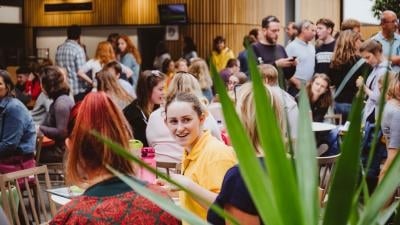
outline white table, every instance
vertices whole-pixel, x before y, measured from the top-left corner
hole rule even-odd
[[[329,131],[335,129],[337,126],[333,124],[328,123],[316,122],[312,122],[312,131],[316,132],[323,131]]]

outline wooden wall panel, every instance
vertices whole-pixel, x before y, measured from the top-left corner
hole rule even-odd
[[[67,26],[72,24],[87,25],[104,25],[121,24],[121,0],[92,0],[93,4],[93,11],[85,12],[58,12],[44,13],[44,3],[55,3],[78,2],[85,2],[88,0],[66,0],[62,1],[58,0],[25,0],[24,15],[25,24],[29,27],[42,27]]]
[[[147,25],[160,26],[158,17],[157,4],[180,3],[186,3],[188,8],[188,13],[190,24],[180,27],[180,39],[187,35],[192,37],[196,42],[200,56],[207,57],[210,53],[212,46],[212,41],[215,36],[220,35],[224,36],[227,40],[227,44],[237,55],[242,49],[242,42],[243,36],[247,34],[250,29],[260,26],[262,18],[272,14],[280,18],[283,27],[286,22],[284,19],[285,5],[285,1],[265,0],[93,0],[94,8],[93,12],[71,13],[44,13],[44,3],[68,2],[81,2],[87,0],[25,0],[25,10],[24,12],[25,24],[28,29],[35,27],[56,27],[67,26],[71,24],[77,24],[87,26],[91,25],[95,26],[102,25],[124,25],[143,26]],[[167,44],[174,58],[179,57],[181,53],[181,40],[177,41],[168,41]],[[279,42],[282,43],[284,38],[282,29]]]
[[[340,27],[340,22],[341,0],[298,0],[300,7],[300,11],[298,16],[300,20],[304,19],[308,19],[314,22],[315,22],[320,18],[328,18],[332,20],[335,24],[335,30],[338,31]]]
[[[380,29],[381,29],[379,25],[366,25],[361,27],[361,33],[364,40],[365,40],[376,34],[376,33],[380,31]]]

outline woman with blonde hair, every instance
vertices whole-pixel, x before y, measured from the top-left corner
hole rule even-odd
[[[210,103],[212,101],[213,95],[211,87],[213,85],[209,69],[206,62],[202,59],[199,58],[192,60],[191,64],[188,70],[188,72],[194,75],[197,79],[200,85],[203,94],[207,99]]]
[[[181,161],[183,149],[173,138],[164,122],[165,118],[165,108],[162,106],[150,114],[146,130],[146,135],[149,145],[155,148],[157,161],[163,161],[180,163]],[[167,97],[176,95],[177,93],[186,92],[195,94],[203,104],[208,101],[203,96],[197,80],[194,76],[188,73],[178,72],[172,80],[168,90]],[[210,113],[205,119],[204,128],[206,130],[210,130],[212,135],[221,141],[221,133],[217,123]]]
[[[136,90],[138,78],[139,78],[140,70],[140,66],[142,62],[142,59],[139,51],[128,36],[124,34],[122,34],[118,37],[117,41],[118,45],[118,51],[119,59],[121,63],[129,68],[133,71],[132,79],[132,83],[134,88],[134,90]]]
[[[400,81],[398,76],[391,81],[387,93],[387,102],[384,107],[381,124],[381,128],[384,136],[386,140],[387,152],[387,158],[379,175],[379,180],[382,180],[386,173],[389,167],[396,156],[400,148]]]
[[[86,62],[78,71],[78,76],[84,80],[93,87],[96,87],[95,82],[95,74],[101,70],[108,63],[117,59],[112,46],[108,41],[103,41],[98,44],[94,58]],[[127,67],[123,65],[122,66],[122,72],[126,74],[128,77],[132,76],[132,70]],[[86,74],[91,71],[92,77],[90,77]]]
[[[239,164],[227,170],[220,191],[214,202],[214,204],[219,206],[234,217],[240,224],[253,225],[258,225],[263,224],[256,208],[244,182],[239,170]],[[255,151],[254,154],[260,159],[259,161],[263,166],[264,158],[263,151],[261,145],[257,128],[253,90],[251,83],[245,83],[238,91],[238,97],[236,107],[236,111],[242,123],[250,138],[252,146]],[[267,87],[267,90],[271,97],[270,107],[274,110],[279,126],[284,129],[285,127],[282,108],[280,105],[279,97]],[[230,224],[212,210],[208,210],[207,219],[211,224],[218,225]],[[282,135],[284,138],[285,130],[281,130]]]
[[[361,57],[359,51],[361,43],[361,38],[360,34],[351,30],[346,30],[341,32],[337,40],[329,70],[328,75],[331,80],[334,87],[338,89],[342,82],[345,82],[342,90],[336,94],[334,109],[335,113],[342,114],[343,122],[346,122],[350,111],[352,102],[358,90],[356,83],[357,78],[370,70],[368,63],[360,61]],[[355,71],[347,82],[343,80],[353,67]]]
[[[96,74],[97,86],[98,91],[103,91],[109,95],[110,97],[116,104],[122,110],[134,100],[122,87],[118,82],[116,78],[111,72],[104,70],[102,70]]]
[[[108,169],[107,165],[138,182],[134,177],[136,172],[132,162],[116,153],[102,141],[95,137],[90,131],[96,131],[101,135],[128,149],[128,141],[132,136],[122,112],[104,92],[92,92],[85,97],[79,110],[71,137],[67,142],[69,152],[66,164],[66,178],[72,184],[87,188],[82,195],[72,199],[68,204],[64,205],[49,224],[142,224],[175,225],[179,224],[178,220],[145,198],[136,193],[124,182],[117,177]],[[155,191],[156,186],[142,183]]]

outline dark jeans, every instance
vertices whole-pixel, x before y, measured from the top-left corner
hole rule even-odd
[[[334,110],[335,114],[341,114],[342,116],[342,124],[344,124],[348,119],[349,114],[351,109],[351,104],[349,103],[343,103],[335,102],[334,106]]]
[[[321,155],[323,157],[335,155],[339,153],[340,152],[339,143],[339,131],[337,128],[329,131],[326,131],[316,132],[316,138],[317,146],[321,145],[322,144],[327,144],[328,146],[328,150]]]

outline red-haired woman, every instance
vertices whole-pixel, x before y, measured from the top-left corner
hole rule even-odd
[[[140,65],[142,61],[140,53],[131,40],[127,35],[121,34],[118,38],[118,49],[120,60],[121,63],[129,68],[133,71],[132,82],[134,89],[135,90],[136,90],[138,78],[139,78],[140,70]]]
[[[126,175],[134,176],[135,172],[131,162],[123,157],[116,154],[103,142],[101,142],[88,131],[95,130],[101,134],[128,149],[128,140],[132,138],[131,134],[126,121],[120,110],[104,92],[93,92],[88,94],[82,102],[68,146],[69,151],[66,169],[68,181],[79,186],[87,188],[83,195],[75,198],[61,209],[50,224],[152,224],[179,224],[176,219],[143,197],[139,195],[126,184],[112,174],[105,166],[108,165]]]
[[[94,58],[86,62],[78,71],[78,76],[82,79],[86,81],[90,86],[95,86],[94,82],[95,80],[94,78],[96,73],[100,71],[104,66],[105,65],[110,62],[116,60],[116,56],[112,46],[109,42],[105,41],[103,41],[98,44]],[[128,77],[132,76],[132,71],[127,67],[122,65],[122,72],[126,74],[127,76]],[[86,74],[90,71],[92,75],[91,77]]]
[[[151,113],[158,108],[160,104],[164,102],[164,88],[165,74],[162,73],[156,70],[151,71],[146,69],[139,78],[138,83],[139,88],[136,91],[137,99],[127,106],[123,111],[125,116],[132,128],[135,138],[141,141],[144,146],[148,146],[146,135],[146,130],[148,119]]]

